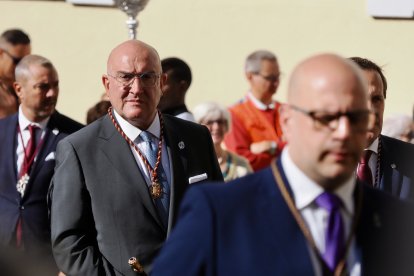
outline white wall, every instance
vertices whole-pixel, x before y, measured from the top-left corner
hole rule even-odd
[[[312,54],[327,51],[347,56],[358,56],[367,57],[384,66],[385,74],[389,82],[389,90],[386,105],[386,115],[397,112],[411,114],[414,98],[413,94],[414,78],[411,73],[414,63],[414,20],[375,20],[367,14],[365,1],[353,0],[253,0],[151,0],[144,11],[139,14],[138,37],[158,49],[161,57],[178,56],[190,63],[195,80],[190,88],[187,101],[190,108],[203,101],[214,100],[229,105],[241,98],[248,87],[243,74],[244,58],[255,49],[269,49],[277,54],[284,75],[276,98],[285,101],[287,77],[296,63]],[[88,108],[98,101],[103,91],[101,76],[106,70],[106,60],[111,48],[128,38],[125,23],[126,15],[115,8],[74,6],[66,2],[46,1],[0,1],[0,31],[13,27],[20,27],[29,33],[33,42],[33,53],[44,55],[53,61],[60,74],[61,90],[58,107],[61,112],[83,122]]]

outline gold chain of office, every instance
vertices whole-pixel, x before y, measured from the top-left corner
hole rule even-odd
[[[128,138],[115,119],[112,112],[112,107],[108,107],[108,114],[112,122],[117,130],[130,146],[133,147],[143,162],[146,166],[150,175],[151,180],[150,191],[151,196],[153,199],[157,199],[161,197],[163,190],[161,185],[159,181],[157,171],[160,164],[161,158],[162,149],[163,135],[163,125],[164,125],[162,117],[159,111],[158,112],[159,117],[160,121],[160,136],[158,144],[157,155],[156,163],[153,169],[147,159],[141,152],[132,140]]]

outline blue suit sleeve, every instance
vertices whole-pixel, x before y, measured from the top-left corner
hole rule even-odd
[[[199,275],[212,275],[214,270],[213,253],[213,244],[214,216],[213,207],[207,195],[202,188],[204,186],[194,186],[189,189],[184,199],[180,210],[179,219],[175,228],[168,239],[155,262],[153,271],[151,275],[154,276]]]

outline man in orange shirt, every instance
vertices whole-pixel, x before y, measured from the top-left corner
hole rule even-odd
[[[264,50],[260,50],[254,52],[247,57],[245,64],[245,71],[246,77],[250,85],[250,89],[244,99],[229,108],[232,118],[230,129],[225,138],[225,144],[228,149],[247,158],[255,171],[263,168],[269,165],[272,159],[281,153],[282,143],[282,132],[279,122],[279,111],[280,103],[272,99],[279,85],[280,75],[279,65],[276,56],[271,52]]]

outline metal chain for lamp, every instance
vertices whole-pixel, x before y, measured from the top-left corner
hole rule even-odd
[[[143,10],[149,1],[150,0],[115,0],[115,4],[119,9],[127,14],[128,18],[126,21],[127,26],[129,31],[129,38],[132,39],[136,39],[137,30],[138,24],[138,20],[137,22],[136,18],[139,12]]]

